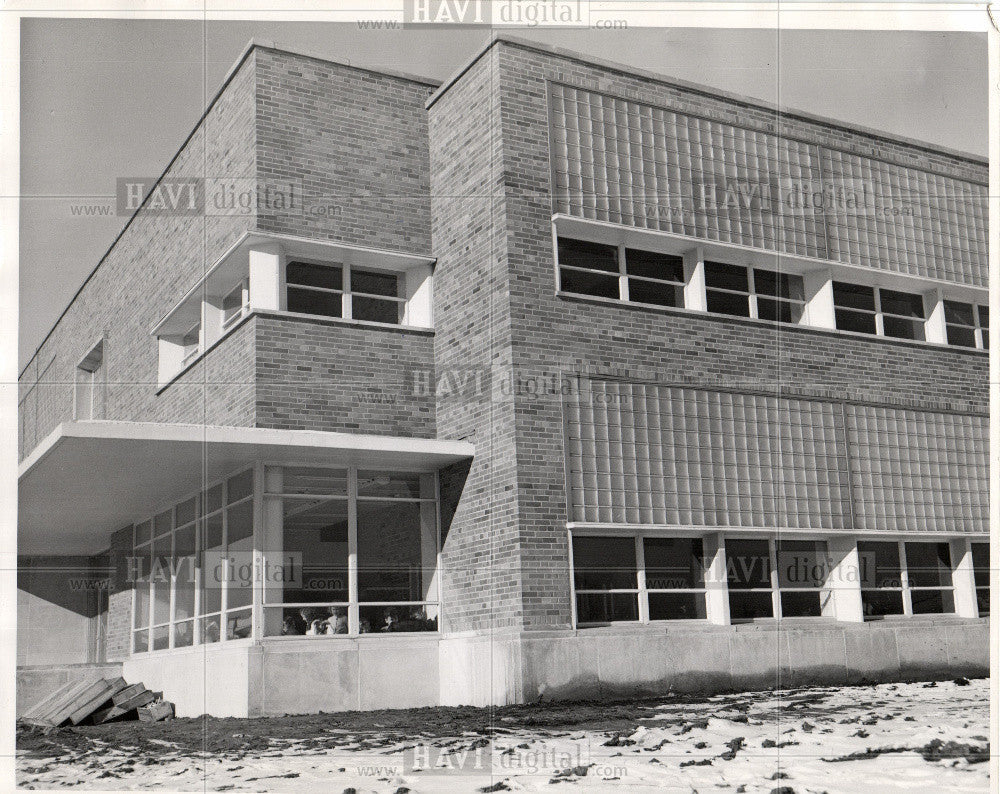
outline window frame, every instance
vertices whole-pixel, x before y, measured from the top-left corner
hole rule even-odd
[[[974,540],[970,542],[969,552],[972,558],[973,572],[973,588],[978,617],[988,617],[990,614],[990,581],[991,577],[990,556],[990,541],[976,541]],[[975,547],[985,547],[986,561],[985,571],[986,577],[986,585],[981,585],[976,581],[976,577],[979,572],[975,563]],[[985,612],[980,606],[980,595],[981,591],[985,591],[985,599],[986,607]]]
[[[358,266],[334,260],[324,260],[295,256],[289,256],[282,266],[282,286],[285,310],[290,313],[299,316],[327,319],[338,319],[369,323],[390,327],[406,326],[408,298],[398,295],[401,286],[400,277],[405,277],[405,272],[390,269],[366,266]],[[296,311],[287,308],[289,304],[288,297],[290,288],[331,295],[340,295],[341,312],[339,316]],[[295,264],[304,264],[323,267],[337,268],[341,270],[341,288],[321,287],[296,283],[288,280],[288,269]],[[354,271],[392,276],[396,279],[397,295],[391,296],[352,291],[352,275]],[[398,322],[388,322],[354,317],[353,297],[396,303]]]
[[[921,539],[911,540],[888,538],[875,537],[858,538],[857,543],[859,558],[861,553],[861,544],[880,542],[896,544],[900,571],[900,586],[866,587],[859,582],[862,602],[862,609],[864,613],[864,592],[900,592],[903,612],[899,614],[863,616],[863,622],[909,618],[924,615],[957,615],[956,589],[953,582],[946,586],[915,586],[910,585],[909,566],[905,548],[907,544],[920,543],[948,545],[948,539],[936,540]],[[951,592],[952,604],[952,612],[914,613],[912,605],[912,594],[913,590],[942,591],[947,590]],[[955,571],[955,563],[949,548],[949,556],[951,571]]]
[[[246,276],[237,282],[230,291],[223,295],[220,303],[221,315],[221,328],[222,332],[226,332],[240,321],[249,311],[249,279]],[[225,305],[226,300],[239,290],[240,294],[240,305],[233,313],[227,316]]]
[[[955,300],[948,298],[942,298],[945,321],[945,339],[947,345],[969,349],[989,350],[989,329],[988,318],[984,324],[982,310],[986,308],[988,317],[988,307],[976,301]],[[972,324],[949,321],[947,317],[948,303],[967,306],[971,309],[972,317]],[[965,329],[973,332],[973,345],[965,345],[955,342],[951,342],[948,335],[951,328]]]
[[[928,314],[923,302],[923,293],[912,292],[880,286],[842,280],[835,278],[831,280],[834,290],[834,314],[836,330],[843,332],[921,343],[927,343],[927,332]],[[923,316],[919,318],[884,311],[882,304],[882,290],[920,298],[923,309]],[[836,302],[836,284],[872,290],[874,309],[867,309],[841,305]],[[868,315],[874,318],[874,333],[839,327],[836,321],[837,312]],[[920,338],[914,338],[885,333],[885,317],[911,323],[920,330]]]
[[[747,291],[708,285],[707,268],[705,275],[705,300],[706,310],[711,314],[757,320],[770,323],[779,323],[787,325],[800,325],[806,314],[806,300],[792,298],[760,292],[757,287],[757,272],[773,274],[779,282],[782,276],[798,278],[803,281],[803,296],[805,291],[804,278],[801,274],[732,262],[727,262],[717,259],[705,259],[704,265],[717,264],[746,270],[747,279]],[[709,296],[713,293],[742,296],[747,298],[748,315],[736,315],[709,308]],[[780,304],[799,307],[800,312],[798,320],[783,320],[760,317],[759,301],[761,298]]]

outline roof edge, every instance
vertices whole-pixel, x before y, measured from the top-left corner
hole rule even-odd
[[[636,76],[705,96],[737,103],[765,110],[788,118],[797,119],[852,133],[859,134],[920,150],[948,156],[985,167],[989,165],[987,157],[882,130],[789,107],[752,97],[677,78],[665,76],[645,69],[586,55],[577,51],[533,41],[501,31],[492,34],[489,38],[458,71],[444,81],[425,104],[428,109],[488,51],[498,43],[508,44],[544,54],[556,56],[627,75]]]

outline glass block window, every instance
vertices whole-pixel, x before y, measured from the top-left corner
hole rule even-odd
[[[980,616],[988,616],[990,612],[990,554],[989,543],[971,543],[972,550],[973,566],[977,603]]]
[[[842,408],[836,403],[583,378],[575,398],[566,402],[570,485],[574,521],[665,525],[827,528],[849,528],[850,509]]]
[[[666,307],[683,307],[684,274],[683,259],[678,256],[643,250],[590,242],[561,237],[558,241],[559,289],[564,292]]]
[[[977,533],[987,531],[988,503],[988,430],[987,417],[848,404],[846,408],[856,529],[868,531]]]
[[[398,273],[357,268],[349,265],[294,261],[286,265],[286,307],[291,312],[328,317],[336,317],[397,325],[403,321],[406,299],[401,293],[401,280]]]
[[[944,309],[948,344],[983,349],[989,349],[989,314],[987,306],[948,300],[944,300]]]
[[[805,306],[803,280],[801,276],[758,268],[750,268],[721,262],[705,261],[706,302],[708,311],[717,313],[789,323],[797,323],[801,320]]]

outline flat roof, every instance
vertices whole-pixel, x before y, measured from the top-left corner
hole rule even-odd
[[[461,68],[443,82],[426,102],[428,109],[442,96],[487,52],[498,43],[505,43],[544,54],[552,55],[628,75],[632,75],[691,92],[765,110],[790,118],[794,118],[907,146],[950,156],[984,166],[988,166],[988,158],[924,141],[805,111],[677,78],[640,68],[583,54],[577,51],[533,41],[502,31],[496,31],[485,42]]]
[[[464,441],[359,434],[322,431],[116,421],[76,421],[60,424],[19,466],[18,511],[18,554],[95,554],[107,548],[110,534],[185,498],[205,485],[260,461],[285,465],[350,466],[383,470],[433,471],[474,456],[474,445]]]

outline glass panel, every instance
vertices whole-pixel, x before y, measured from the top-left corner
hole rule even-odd
[[[396,301],[391,301],[374,298],[363,297],[355,295],[352,299],[352,319],[390,324],[398,324],[402,321],[403,303]]]
[[[648,593],[649,619],[652,620],[706,619],[705,594],[697,593]]]
[[[876,324],[875,315],[871,314],[840,309],[835,309],[836,329],[875,335],[876,333]]]
[[[618,248],[614,246],[564,238],[558,238],[558,260],[560,265],[602,270],[615,273],[619,272],[618,259]]]
[[[342,267],[299,262],[292,262],[287,265],[286,278],[289,285],[295,284],[339,290],[343,287]]]
[[[286,636],[313,636],[344,635],[348,634],[348,606],[336,606],[334,607],[269,607],[264,609],[265,621],[265,636],[281,635]]]
[[[437,615],[437,607],[432,605],[391,605],[387,606],[375,605],[361,605],[359,609],[359,625],[360,633],[390,632],[417,632],[438,631]]]
[[[779,589],[790,588],[821,588],[825,586],[828,572],[827,544],[823,541],[801,541],[779,540],[776,545],[778,582]]]
[[[154,541],[153,548],[153,559],[151,575],[153,580],[153,623],[155,624],[167,622],[170,618],[170,588],[171,536],[168,534]]]
[[[181,526],[188,524],[194,521],[197,515],[197,496],[192,498],[178,505],[176,509],[176,525]]]
[[[945,300],[944,305],[945,319],[947,323],[952,323],[971,326],[975,325],[972,305],[967,303]]]
[[[782,617],[817,617],[822,615],[821,600],[821,592],[790,592],[786,591],[780,593]]]
[[[858,541],[857,546],[859,556],[860,574],[860,583],[863,588],[894,587],[901,587],[901,570],[898,543],[890,541]]]
[[[227,485],[227,503],[231,504],[253,494],[253,471],[249,469],[229,479]]]
[[[394,273],[380,272],[352,269],[350,275],[350,292],[355,293],[364,293],[368,294],[395,297],[399,297],[398,286],[398,276]]]
[[[750,313],[748,295],[719,292],[708,290],[706,294],[706,302],[708,311],[736,316],[749,317]]]
[[[194,620],[188,620],[174,625],[174,648],[191,646],[193,644],[194,632]]]
[[[670,284],[629,279],[629,301],[671,307],[683,307],[684,303],[683,294],[683,287]]]
[[[227,599],[227,609],[239,607],[248,606],[252,603],[252,592],[254,577],[253,544],[253,500],[247,500],[227,509],[227,584],[228,590]]]
[[[626,272],[630,275],[641,276],[683,283],[684,279],[683,258],[678,256],[634,249],[626,249],[625,255],[626,263]]]
[[[172,527],[172,512],[168,510],[157,515],[154,521],[154,535],[159,536],[169,532]]]
[[[971,543],[973,567],[976,587],[990,587],[990,552],[988,543]]]
[[[169,626],[164,625],[151,629],[152,645],[152,650],[161,650],[169,648]]]
[[[875,303],[874,288],[860,285],[834,281],[833,286],[834,303],[836,308],[849,308],[875,311]]]
[[[241,312],[243,307],[243,286],[242,282],[234,287],[223,299],[222,303],[223,315],[223,322],[227,321]]]
[[[977,307],[979,318],[980,327],[985,329],[989,327],[989,310],[987,306],[979,305]]]
[[[226,625],[226,638],[229,640],[250,638],[251,634],[251,616],[252,612],[249,608],[235,613],[231,611],[227,612]]]
[[[635,554],[635,542],[633,538],[591,537],[573,537],[573,562],[575,587],[579,590],[637,589],[637,572]]]
[[[862,598],[863,612],[866,619],[870,619],[892,615],[903,615],[903,607],[902,593],[898,591],[886,590],[862,590]]]
[[[288,467],[283,469],[283,479],[282,492],[289,494],[314,494],[347,495],[347,471],[339,469],[303,468]]]
[[[342,303],[342,295],[338,293],[331,293],[293,287],[289,286],[287,290],[287,310],[290,312],[332,317],[341,317],[343,312]]]
[[[740,539],[727,539],[725,547],[728,585],[730,589],[771,588],[770,574],[771,570],[769,544],[767,540]]]
[[[364,501],[357,504],[357,534],[358,596],[360,601],[378,602],[431,600],[427,591],[430,575],[436,560],[436,549],[433,542],[422,543],[421,509],[419,503]]]
[[[990,590],[987,588],[977,588],[976,594],[979,616],[984,617],[990,615]]]
[[[200,610],[202,614],[216,612],[221,609],[221,595],[225,574],[223,563],[225,549],[223,545],[223,521],[221,513],[217,513],[204,520],[203,527],[201,566],[201,606]]]
[[[151,546],[145,546],[136,550],[133,562],[133,574],[136,578],[135,587],[135,600],[134,627],[141,628],[149,626],[150,580]]]
[[[239,550],[252,551],[252,543],[244,543],[247,539],[252,539],[253,531],[253,503],[250,499],[227,509],[227,538],[230,550]]]
[[[147,542],[151,539],[152,523],[151,521],[146,521],[136,526],[136,544]]]
[[[802,304],[788,302],[770,298],[757,297],[758,318],[764,320],[789,323],[799,323],[802,317],[804,309]]]
[[[949,344],[970,347],[976,347],[975,334],[974,329],[960,326],[947,325],[947,340]]]
[[[646,580],[646,588],[650,590],[665,589],[687,589],[704,587],[705,579],[702,540],[698,538],[645,538],[643,542]]]
[[[773,606],[771,593],[759,591],[729,591],[730,617],[734,621],[773,617]]]
[[[284,521],[284,554],[301,554],[302,583],[286,582],[283,587],[284,601],[290,603],[329,602],[346,602],[348,598],[348,504],[346,500],[296,500],[288,499],[283,501]]]
[[[208,644],[220,641],[221,634],[220,629],[220,615],[216,614],[203,618],[199,621],[201,634],[200,641],[203,644]]]
[[[706,286],[745,292],[749,292],[748,268],[719,262],[706,261],[704,265]]]
[[[619,281],[617,276],[583,272],[562,268],[560,272],[561,290],[568,292],[616,299],[620,297]]]
[[[208,489],[205,495],[205,514],[210,513],[222,508],[222,484],[218,484]]]
[[[947,614],[954,613],[954,600],[952,591],[943,589],[939,590],[916,589],[911,591],[911,602],[913,614]]]
[[[177,531],[175,537],[174,567],[175,583],[175,620],[181,620],[194,616],[195,586],[195,554],[196,548],[195,525],[191,524],[184,528]]]
[[[885,337],[890,337],[924,341],[924,322],[921,320],[909,320],[887,315],[883,317],[883,328]]]
[[[362,497],[408,498],[417,498],[421,496],[420,474],[361,470],[358,474],[358,495]]]
[[[623,621],[638,621],[637,593],[582,593],[577,595],[577,617],[578,623],[603,623]]]
[[[803,278],[798,275],[759,269],[754,268],[754,281],[755,291],[758,296],[762,295],[767,296],[778,297],[800,301],[804,301],[804,285]]]
[[[925,319],[923,300],[922,295],[889,290],[882,287],[879,291],[880,303],[882,312],[905,317]]]
[[[910,587],[921,587],[952,586],[952,574],[949,543],[911,543],[907,542],[905,546],[908,579]]]
[[[133,632],[133,653],[148,652],[148,631],[144,630]]]

